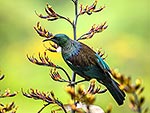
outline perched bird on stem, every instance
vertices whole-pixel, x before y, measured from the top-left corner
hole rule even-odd
[[[122,105],[124,100],[125,100],[125,93],[119,88],[119,84],[111,78],[111,72],[109,67],[100,56],[89,47],[86,45],[82,43],[75,40],[70,39],[67,35],[63,34],[57,34],[53,37],[48,39],[43,40],[46,41],[52,41],[62,48],[61,52],[64,60],[67,64],[74,72],[87,80],[94,78],[100,83],[104,85],[109,91],[118,104],[118,105]]]

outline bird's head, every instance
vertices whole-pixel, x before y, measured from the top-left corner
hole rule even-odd
[[[48,39],[43,40],[44,42],[47,41],[52,41],[57,44],[57,45],[61,47],[65,46],[70,39],[67,35],[63,34],[57,34],[53,37]]]

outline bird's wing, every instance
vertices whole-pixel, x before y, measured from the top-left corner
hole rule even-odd
[[[82,50],[83,54],[86,56],[85,60],[86,58],[86,62],[88,62],[88,65],[96,65],[100,67],[100,70],[101,68],[104,72],[109,73],[107,72],[111,73],[110,68],[109,67],[101,57],[95,52],[90,48],[84,44],[82,43],[81,42],[82,46],[83,49]]]
[[[100,67],[100,69],[104,71],[105,72],[110,72],[110,68],[109,67],[98,54],[89,47],[86,45],[80,42],[81,44],[81,48],[79,52],[78,51],[78,55],[74,55],[70,57],[70,58],[66,60],[67,63],[76,67],[81,67],[79,68],[92,66],[94,65],[95,67],[96,65]]]
[[[81,47],[79,51],[78,50],[78,54],[73,55],[69,57],[66,61],[67,62],[70,64],[72,63],[72,65],[79,67],[87,67],[92,65],[96,65],[96,61],[95,58],[96,60],[95,53],[92,49],[85,45],[86,44],[81,43]]]
[[[97,61],[97,62],[100,67],[100,68],[104,70],[104,72],[108,72],[111,73],[109,66],[105,63],[103,59],[102,59],[97,53],[95,54],[97,58],[96,57]]]

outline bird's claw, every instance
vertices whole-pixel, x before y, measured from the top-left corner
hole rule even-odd
[[[71,81],[70,82],[67,86],[72,86],[77,85],[77,82]]]
[[[68,86],[72,86],[77,85],[77,84],[88,80],[84,79],[82,80],[80,80],[76,82],[72,81],[70,81],[70,84],[69,82]]]

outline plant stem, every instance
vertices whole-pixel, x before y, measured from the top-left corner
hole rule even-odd
[[[68,74],[65,69],[57,65],[56,67],[57,69],[61,69],[66,75],[69,81],[71,81],[71,80]]]
[[[74,1],[75,11],[75,16],[74,21],[72,26],[73,26],[74,41],[75,40],[77,39],[77,34],[76,36],[77,32],[76,29],[78,16],[78,0],[74,0],[73,3]],[[72,82],[75,82],[76,76],[76,75],[73,71],[72,78]],[[75,85],[72,86],[75,87]]]
[[[74,40],[78,39],[77,38],[77,33],[76,29],[78,17],[78,0],[72,0],[74,4],[75,8],[75,16],[72,26],[73,28]],[[73,72],[72,77],[72,81],[70,81],[74,83],[76,78],[76,74],[77,73]],[[72,108],[71,113],[75,113],[75,112]],[[75,90],[75,84],[74,84],[71,86],[74,87]],[[74,101],[75,102],[74,98],[72,98]]]
[[[73,24],[73,28],[74,40],[78,39],[77,38],[76,34],[77,34],[76,28],[77,24],[78,14],[78,0],[76,0],[74,1],[75,9],[75,16]]]
[[[43,109],[47,107],[50,103],[48,103],[44,105],[38,112],[39,113],[41,113]]]

